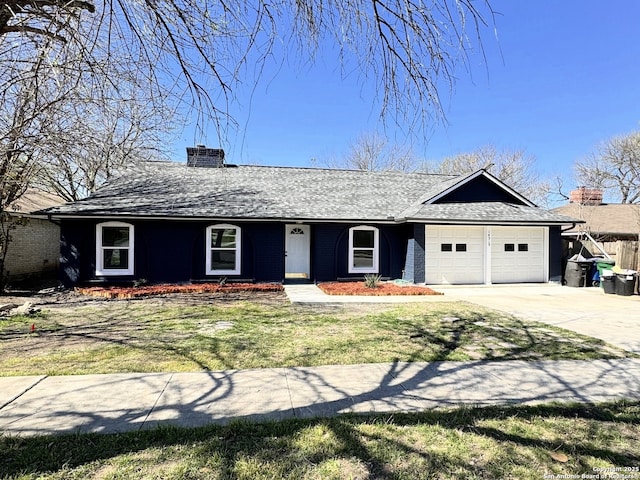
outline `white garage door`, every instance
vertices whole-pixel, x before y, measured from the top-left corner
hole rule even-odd
[[[426,266],[426,284],[469,284],[484,283],[484,227],[448,226],[427,226],[425,242]]]
[[[546,229],[541,227],[492,227],[491,232],[491,283],[546,282],[546,262],[545,247]]]

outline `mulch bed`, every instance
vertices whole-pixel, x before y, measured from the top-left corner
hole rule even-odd
[[[203,283],[205,284],[165,285],[153,285],[134,287],[97,287],[75,288],[76,292],[85,295],[111,299],[115,298],[120,299],[128,299],[161,295],[184,293],[226,293],[263,292],[280,292],[284,290],[282,284],[266,283],[232,283],[222,285],[218,283]]]
[[[362,282],[328,282],[318,284],[318,287],[324,292],[329,295],[387,296],[394,295],[443,295],[443,293],[435,291],[427,287],[409,285],[405,286],[389,283],[380,283],[376,288],[369,288]]]

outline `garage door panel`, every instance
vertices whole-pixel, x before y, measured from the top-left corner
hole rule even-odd
[[[484,283],[484,227],[428,226],[426,230],[426,240],[425,244],[426,256],[426,282],[433,284],[459,284]]]
[[[492,229],[491,260],[491,278],[493,283],[545,282],[545,239],[546,229],[539,227],[497,227]]]

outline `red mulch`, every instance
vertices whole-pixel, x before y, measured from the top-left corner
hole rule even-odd
[[[166,285],[154,285],[135,287],[98,287],[76,288],[77,292],[84,295],[88,295],[105,298],[114,298],[127,299],[157,295],[162,295],[178,293],[230,293],[253,292],[276,292],[283,291],[283,286],[280,284],[266,283],[233,283],[222,285],[218,283],[202,283],[204,284]]]
[[[390,283],[380,283],[378,287],[374,288],[369,288],[362,282],[328,282],[318,284],[318,287],[327,294],[332,295],[352,295],[375,296],[402,295],[443,295],[443,293],[435,291],[427,287],[417,286],[403,286]]]

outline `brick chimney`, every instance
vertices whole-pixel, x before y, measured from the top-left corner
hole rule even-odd
[[[602,204],[603,196],[603,190],[594,188],[587,188],[582,186],[577,189],[570,192],[569,197],[569,203],[577,203],[583,205],[598,205]]]
[[[208,148],[204,145],[198,145],[195,147],[187,147],[187,166],[192,167],[220,167],[224,166],[224,158],[225,154],[223,149],[216,149]]]

